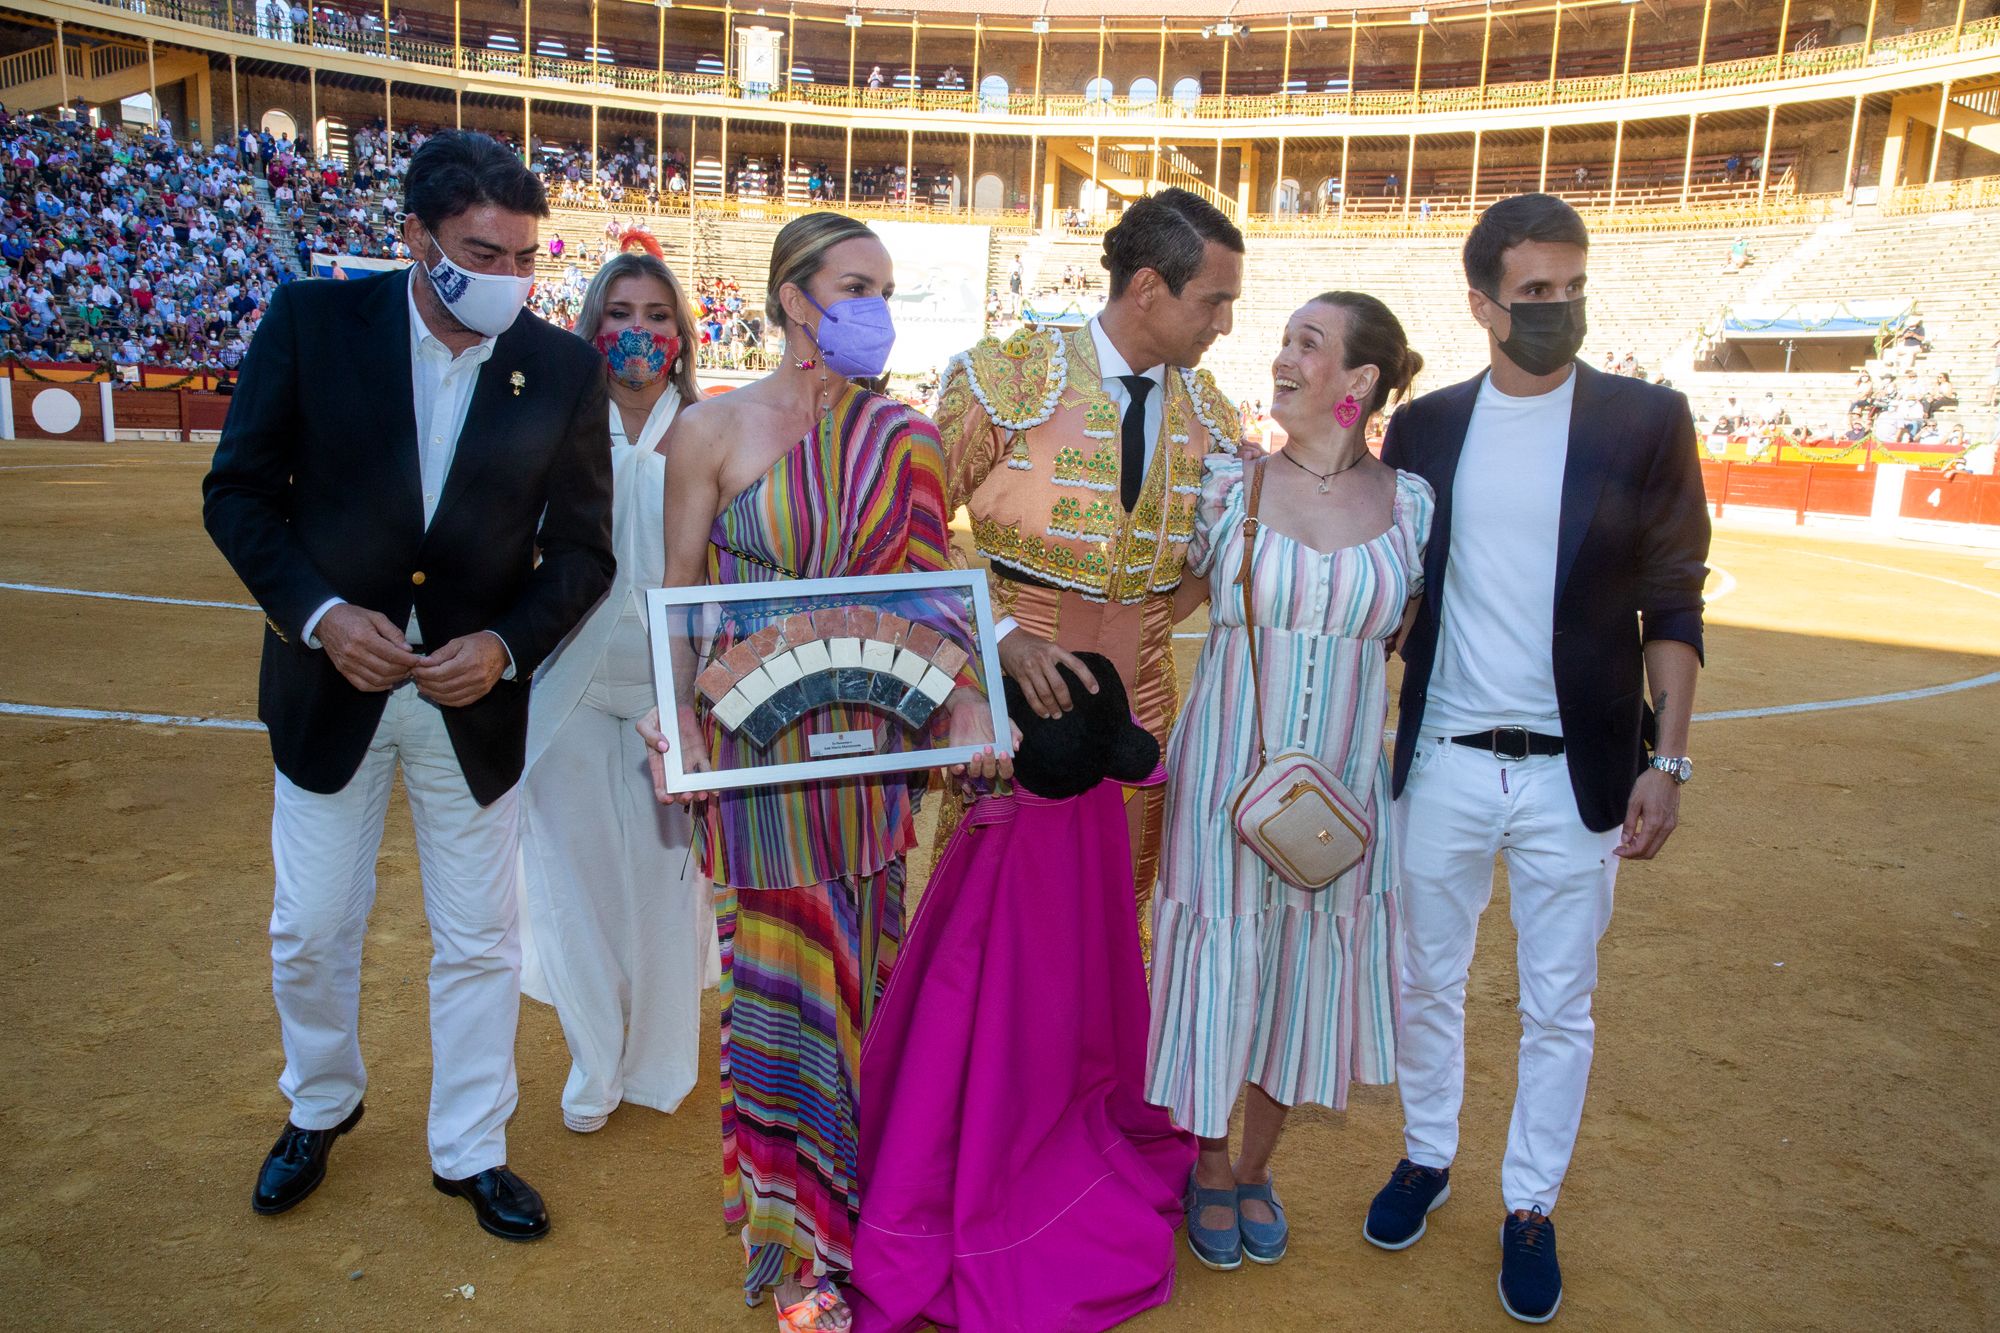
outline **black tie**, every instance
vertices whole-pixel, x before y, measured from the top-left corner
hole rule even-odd
[[[1131,374],[1117,377],[1127,388],[1129,400],[1122,419],[1120,496],[1123,509],[1129,513],[1134,509],[1144,481],[1148,450],[1145,428],[1146,401],[1154,382],[1146,376]]]

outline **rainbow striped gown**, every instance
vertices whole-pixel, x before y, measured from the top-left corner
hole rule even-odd
[[[1284,884],[1236,835],[1229,816],[1235,793],[1258,765],[1249,647],[1240,587],[1245,496],[1243,462],[1218,456],[1208,460],[1188,569],[1209,579],[1211,627],[1168,747],[1167,828],[1155,908],[1147,1100],[1168,1109],[1177,1125],[1205,1138],[1226,1136],[1232,1107],[1247,1079],[1286,1107],[1305,1101],[1343,1109],[1351,1081],[1393,1082],[1397,995],[1396,860],[1383,739],[1387,705],[1385,642],[1396,634],[1407,599],[1419,593],[1434,496],[1423,479],[1399,472],[1390,525],[1371,541],[1324,554],[1265,526],[1258,533],[1253,579],[1266,737],[1271,754],[1300,749],[1318,756],[1371,811],[1375,833],[1364,861],[1325,889],[1312,894]]]
[[[721,1081],[725,1217],[743,1228],[748,1302],[790,1275],[807,1283],[848,1273],[860,1200],[857,1166],[857,1088],[862,1033],[902,938],[904,867],[922,775],[887,775],[723,793],[710,803],[698,840],[703,869],[717,887],[722,966]],[[818,426],[719,515],[711,535],[709,581],[720,584],[942,570],[949,566],[941,450],[933,423],[894,400],[851,387]],[[803,759],[803,735],[780,736],[770,755]],[[827,715],[825,727],[874,727],[880,718],[857,707],[851,722]],[[741,742],[711,725],[711,746],[720,758]]]

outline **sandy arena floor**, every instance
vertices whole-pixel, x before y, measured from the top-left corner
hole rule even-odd
[[[426,1182],[426,939],[406,807],[393,806],[366,966],[363,1039],[372,1070],[367,1124],[339,1145],[326,1186],[290,1215],[258,1219],[247,1206],[255,1169],[285,1116],[264,929],[270,906],[268,750],[254,731],[0,715],[0,1013],[0,1327],[408,1329],[455,1322],[492,1328],[766,1330],[773,1320],[736,1296],[740,1251],[721,1225],[713,1074],[673,1118],[633,1107],[588,1139],[562,1129],[557,1101],[568,1059],[552,1010],[525,1005],[512,1162],[548,1196],[556,1228],[545,1243],[518,1248],[490,1239]],[[1559,1220],[1569,1329],[1975,1329],[2000,1325],[2000,1061],[1995,1061],[2000,689],[1990,686],[1838,709],[1701,722],[1681,830],[1660,863],[1626,868],[1603,957],[1595,1083]],[[1302,1109],[1275,1162],[1295,1228],[1283,1266],[1215,1275],[1183,1256],[1175,1301],[1129,1327],[1497,1329],[1498,1177],[1518,1031],[1504,885],[1486,918],[1471,996],[1469,1084],[1456,1196],[1415,1250],[1385,1255],[1360,1240],[1362,1212],[1400,1152],[1394,1090],[1359,1089],[1346,1116]],[[1719,534],[1704,712],[1921,691],[2000,671],[2000,562],[1985,554],[1728,529]],[[248,598],[199,529],[200,446],[0,446],[0,581],[239,604]],[[0,702],[208,718],[253,718],[258,617],[242,609],[88,599],[0,587]]]

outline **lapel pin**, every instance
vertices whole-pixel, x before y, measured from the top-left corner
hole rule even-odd
[[[512,387],[513,396],[520,396],[525,383],[525,376],[521,371],[517,370],[510,374],[509,381]]]

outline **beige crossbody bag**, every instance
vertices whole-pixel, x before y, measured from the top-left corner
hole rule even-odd
[[[1297,749],[1271,756],[1266,747],[1261,694],[1261,674],[1254,617],[1253,562],[1263,470],[1262,461],[1253,465],[1244,526],[1242,571],[1239,578],[1250,647],[1259,767],[1238,790],[1232,804],[1232,819],[1239,837],[1287,883],[1304,890],[1322,890],[1361,861],[1372,836],[1372,825],[1364,808],[1338,778],[1315,756]]]

